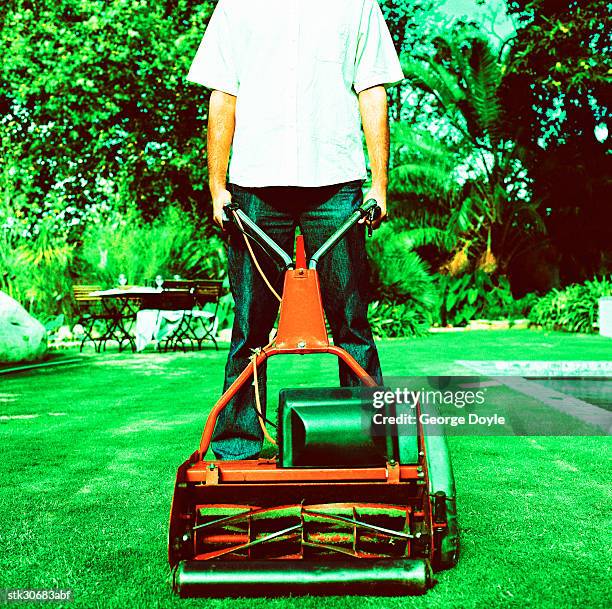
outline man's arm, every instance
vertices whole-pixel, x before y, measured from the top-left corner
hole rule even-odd
[[[214,222],[223,228],[222,215],[223,206],[231,200],[231,195],[227,189],[226,184],[229,157],[235,129],[235,117],[236,97],[220,91],[214,90],[210,96],[207,141],[208,165],[209,177],[209,186],[213,202],[213,214]]]
[[[363,128],[366,140],[372,175],[372,184],[371,189],[366,196],[366,200],[372,198],[378,202],[382,212],[380,220],[374,223],[375,227],[386,215],[388,176],[389,150],[390,141],[387,96],[384,86],[376,86],[364,90],[359,93],[359,104]]]

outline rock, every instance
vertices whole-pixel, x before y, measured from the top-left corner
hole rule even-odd
[[[0,364],[35,360],[41,358],[47,350],[47,334],[43,325],[29,314],[18,302],[0,290]]]
[[[511,322],[511,328],[514,329],[529,329],[531,323],[529,319],[516,319]]]
[[[471,330],[487,330],[491,329],[491,323],[489,320],[480,319],[470,320],[467,327]]]

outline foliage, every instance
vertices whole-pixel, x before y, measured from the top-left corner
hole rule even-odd
[[[44,223],[37,226],[35,238],[25,237],[5,229],[0,234],[0,288],[20,302],[34,315],[44,321],[61,314],[70,318],[73,312],[72,287],[74,283],[96,284],[106,288],[116,286],[120,274],[124,274],[129,284],[152,284],[157,275],[167,278],[177,275],[187,279],[203,277],[220,279],[224,277],[226,265],[225,245],[216,235],[207,236],[200,223],[190,214],[175,207],[168,207],[154,222],[146,222],[135,209],[125,215],[116,213],[103,221],[89,225],[79,244],[69,244],[66,234],[58,234],[53,226],[52,219],[47,216]]]
[[[450,325],[455,326],[463,325],[474,319],[507,319],[511,320],[526,317],[535,296],[531,295],[519,300],[515,300],[511,293],[509,281],[503,276],[498,277],[496,281],[488,274],[482,271],[477,271],[457,277],[446,275],[438,275],[438,284],[442,296],[440,310],[440,323],[444,326]]]
[[[78,274],[82,279],[108,286],[116,285],[120,274],[125,275],[128,284],[152,284],[157,275],[167,278],[178,275],[186,279],[201,277],[220,278],[225,274],[225,248],[220,238],[215,236],[206,237],[191,214],[170,206],[153,223],[147,223],[136,211],[126,216],[119,215],[106,222],[90,226],[85,232],[78,256]]]
[[[502,109],[499,97],[499,88],[503,70],[489,41],[472,26],[465,25],[450,34],[443,32],[434,38],[435,53],[408,58],[403,68],[413,86],[425,92],[439,117],[443,117],[453,131],[443,139],[418,127],[416,134],[404,129],[402,137],[406,160],[399,162],[392,172],[410,188],[413,182],[427,183],[430,190],[427,197],[438,200],[438,206],[431,209],[437,217],[436,228],[446,225],[451,238],[446,241],[452,248],[443,270],[452,271],[454,257],[471,259],[475,266],[489,272],[498,271],[505,274],[513,258],[527,247],[544,228],[539,214],[537,201],[531,197],[529,180],[522,161],[522,151],[513,140],[501,133]]]
[[[395,221],[389,221],[381,226],[367,243],[367,247],[378,288],[378,294],[384,298],[405,301],[411,300],[420,302],[424,307],[429,308],[435,303],[435,292],[431,291],[432,279],[429,273],[427,266],[413,250],[414,243],[409,232],[402,230],[403,223]]]
[[[368,241],[367,246],[375,288],[374,298],[377,302],[371,306],[371,320],[382,335],[389,336],[402,336],[421,333],[432,324],[432,313],[437,305],[437,292],[427,265],[413,249],[416,243],[409,231],[402,230],[405,223],[396,220],[385,223],[375,232],[373,238]]]
[[[63,302],[64,297],[70,292],[71,281],[69,269],[74,257],[74,246],[68,243],[63,235],[55,234],[48,221],[38,226],[37,235],[27,241],[18,239],[8,231],[0,231],[0,288],[26,307],[34,316],[46,320],[55,315],[67,310]]]
[[[421,50],[428,45],[429,30],[436,10],[442,4],[444,0],[382,0],[380,3],[383,15],[390,31],[394,44],[398,54],[413,54],[417,49]],[[400,121],[406,118],[405,108],[403,102],[406,90],[406,85],[391,88],[388,92],[390,113],[392,121]]]
[[[5,52],[0,74],[4,86],[0,90],[0,213],[2,286],[37,315],[47,317],[61,312],[70,315],[72,281],[115,285],[120,272],[132,283],[157,276],[222,276],[224,267],[224,252],[220,239],[211,233],[208,215],[197,210],[205,201],[201,191],[205,182],[205,123],[208,95],[203,88],[186,83],[185,76],[214,5],[208,1],[145,2],[141,0],[9,0],[0,7],[0,41]]]
[[[594,332],[598,327],[598,302],[601,297],[612,296],[612,277],[608,276],[587,281],[582,284],[572,284],[561,290],[555,289],[539,299],[533,307],[529,317],[532,322],[549,330],[558,330],[589,333]]]
[[[375,301],[370,304],[368,315],[369,320],[374,336],[382,338],[388,338],[414,336],[422,336],[426,334],[430,325],[429,319],[425,317],[423,310],[416,309],[409,303],[397,303],[385,301]]]
[[[526,144],[533,144],[540,137],[545,145],[550,141],[563,142],[572,137],[595,139],[594,128],[607,114],[609,98],[606,94],[610,77],[608,57],[611,49],[611,40],[609,24],[610,4],[607,0],[508,0],[508,10],[518,18],[518,35],[509,41],[510,50],[505,83],[508,103],[512,100],[514,108],[510,107],[511,120],[520,116],[527,135]]]
[[[394,215],[412,218],[421,217],[426,210],[440,216],[445,215],[453,204],[458,193],[455,170],[461,159],[448,143],[431,133],[427,128],[404,122],[391,124],[391,166],[389,174],[390,207]]]
[[[56,219],[57,225],[72,225],[71,241],[78,237],[81,224],[91,216],[112,210],[123,211],[134,200],[147,217],[154,217],[167,205],[177,203],[188,210],[202,203],[200,191],[205,180],[204,127],[208,98],[203,88],[190,85],[184,79],[212,8],[210,1],[147,2],[140,0],[6,0],[0,9],[0,44],[4,50],[0,71],[0,153],[6,164],[3,169],[11,178],[10,191],[3,194],[18,200],[29,230],[47,214]]]
[[[408,81],[390,91],[392,124],[392,168],[390,176],[390,210],[397,223],[370,245],[378,282],[376,316],[385,321],[393,307],[407,328],[426,327],[435,315],[438,290],[428,268],[440,269],[448,275],[437,283],[458,299],[447,315],[465,320],[473,305],[464,294],[484,270],[483,290],[508,292],[502,285],[514,259],[529,260],[544,240],[544,227],[561,253],[564,279],[578,279],[609,270],[609,246],[605,218],[609,199],[608,146],[591,135],[594,128],[607,120],[604,92],[608,79],[609,36],[605,28],[607,1],[509,0],[507,4],[519,23],[517,34],[500,52],[470,23],[458,23],[453,31],[436,30],[435,12],[442,0],[384,0],[381,4],[396,46],[402,52]],[[71,280],[113,285],[122,272],[130,283],[151,280],[155,275],[222,276],[225,258],[220,240],[211,234],[204,153],[207,92],[184,79],[214,5],[214,0],[158,0],[8,0],[0,6],[0,40],[4,52],[0,78],[0,288],[14,294],[34,312],[44,316],[67,311]],[[491,302],[476,300],[480,312],[511,309],[512,303],[498,295]],[[232,319],[228,300],[227,323]]]
[[[606,0],[507,0],[508,7],[518,20],[517,36],[509,41],[507,65],[501,88],[505,116],[504,131],[512,134],[527,152],[525,163],[533,180],[534,196],[541,201],[550,240],[558,254],[562,282],[581,282],[596,274],[609,273],[612,264],[607,226],[601,219],[609,213],[610,187],[609,159],[610,155],[609,59],[612,46],[610,31],[610,2]]]
[[[422,24],[430,18],[433,10],[438,8],[443,0],[382,0],[381,5],[382,12],[394,42],[398,54],[412,51],[425,43],[428,30]]]
[[[444,246],[444,232],[431,228],[410,228],[408,220],[396,218],[382,225],[368,242],[368,248],[375,287],[374,301],[371,305],[369,315],[373,330],[377,335],[389,337],[417,335],[424,334],[433,323],[457,326],[463,325],[473,319],[513,319],[525,318],[535,297],[531,294],[519,300],[513,297],[507,277],[478,270],[454,276],[450,274],[431,276],[428,267],[414,249],[433,243]]]

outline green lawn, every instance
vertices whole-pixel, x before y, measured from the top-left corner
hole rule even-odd
[[[195,353],[87,354],[80,363],[0,376],[0,430],[3,455],[0,466],[0,587],[73,588],[77,607],[148,607],[277,608],[300,604],[300,609],[335,607],[443,608],[496,607],[610,607],[610,593],[610,437],[450,437],[457,484],[463,556],[455,569],[438,575],[439,584],[424,597],[355,599],[348,597],[254,600],[180,600],[171,593],[166,558],[167,523],[176,467],[197,447],[204,419],[220,390],[226,351],[207,350]],[[424,339],[383,341],[379,346],[386,375],[467,374],[456,360],[610,360],[611,340],[598,337],[511,331],[438,334]],[[295,357],[270,360],[271,397],[283,386],[336,384],[334,359],[327,356]]]

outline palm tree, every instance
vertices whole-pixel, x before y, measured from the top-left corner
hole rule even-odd
[[[452,274],[466,270],[469,259],[476,259],[476,267],[490,273],[496,270],[504,274],[513,257],[533,243],[533,235],[544,230],[536,204],[530,200],[529,181],[521,161],[521,151],[514,141],[504,138],[501,131],[502,109],[498,93],[504,67],[499,61],[489,41],[471,27],[465,26],[449,34],[441,34],[432,41],[434,52],[430,55],[414,56],[404,62],[404,71],[415,90],[427,94],[430,104],[453,132],[442,141],[430,127],[414,125],[396,130],[395,159],[398,163],[392,170],[392,176],[410,187],[418,181],[420,190],[429,189],[430,193],[437,193],[440,204],[447,212],[440,215],[433,231],[421,233],[422,240],[445,245],[452,253],[443,268]],[[409,152],[401,156],[402,145]],[[440,231],[448,234],[441,240]]]

